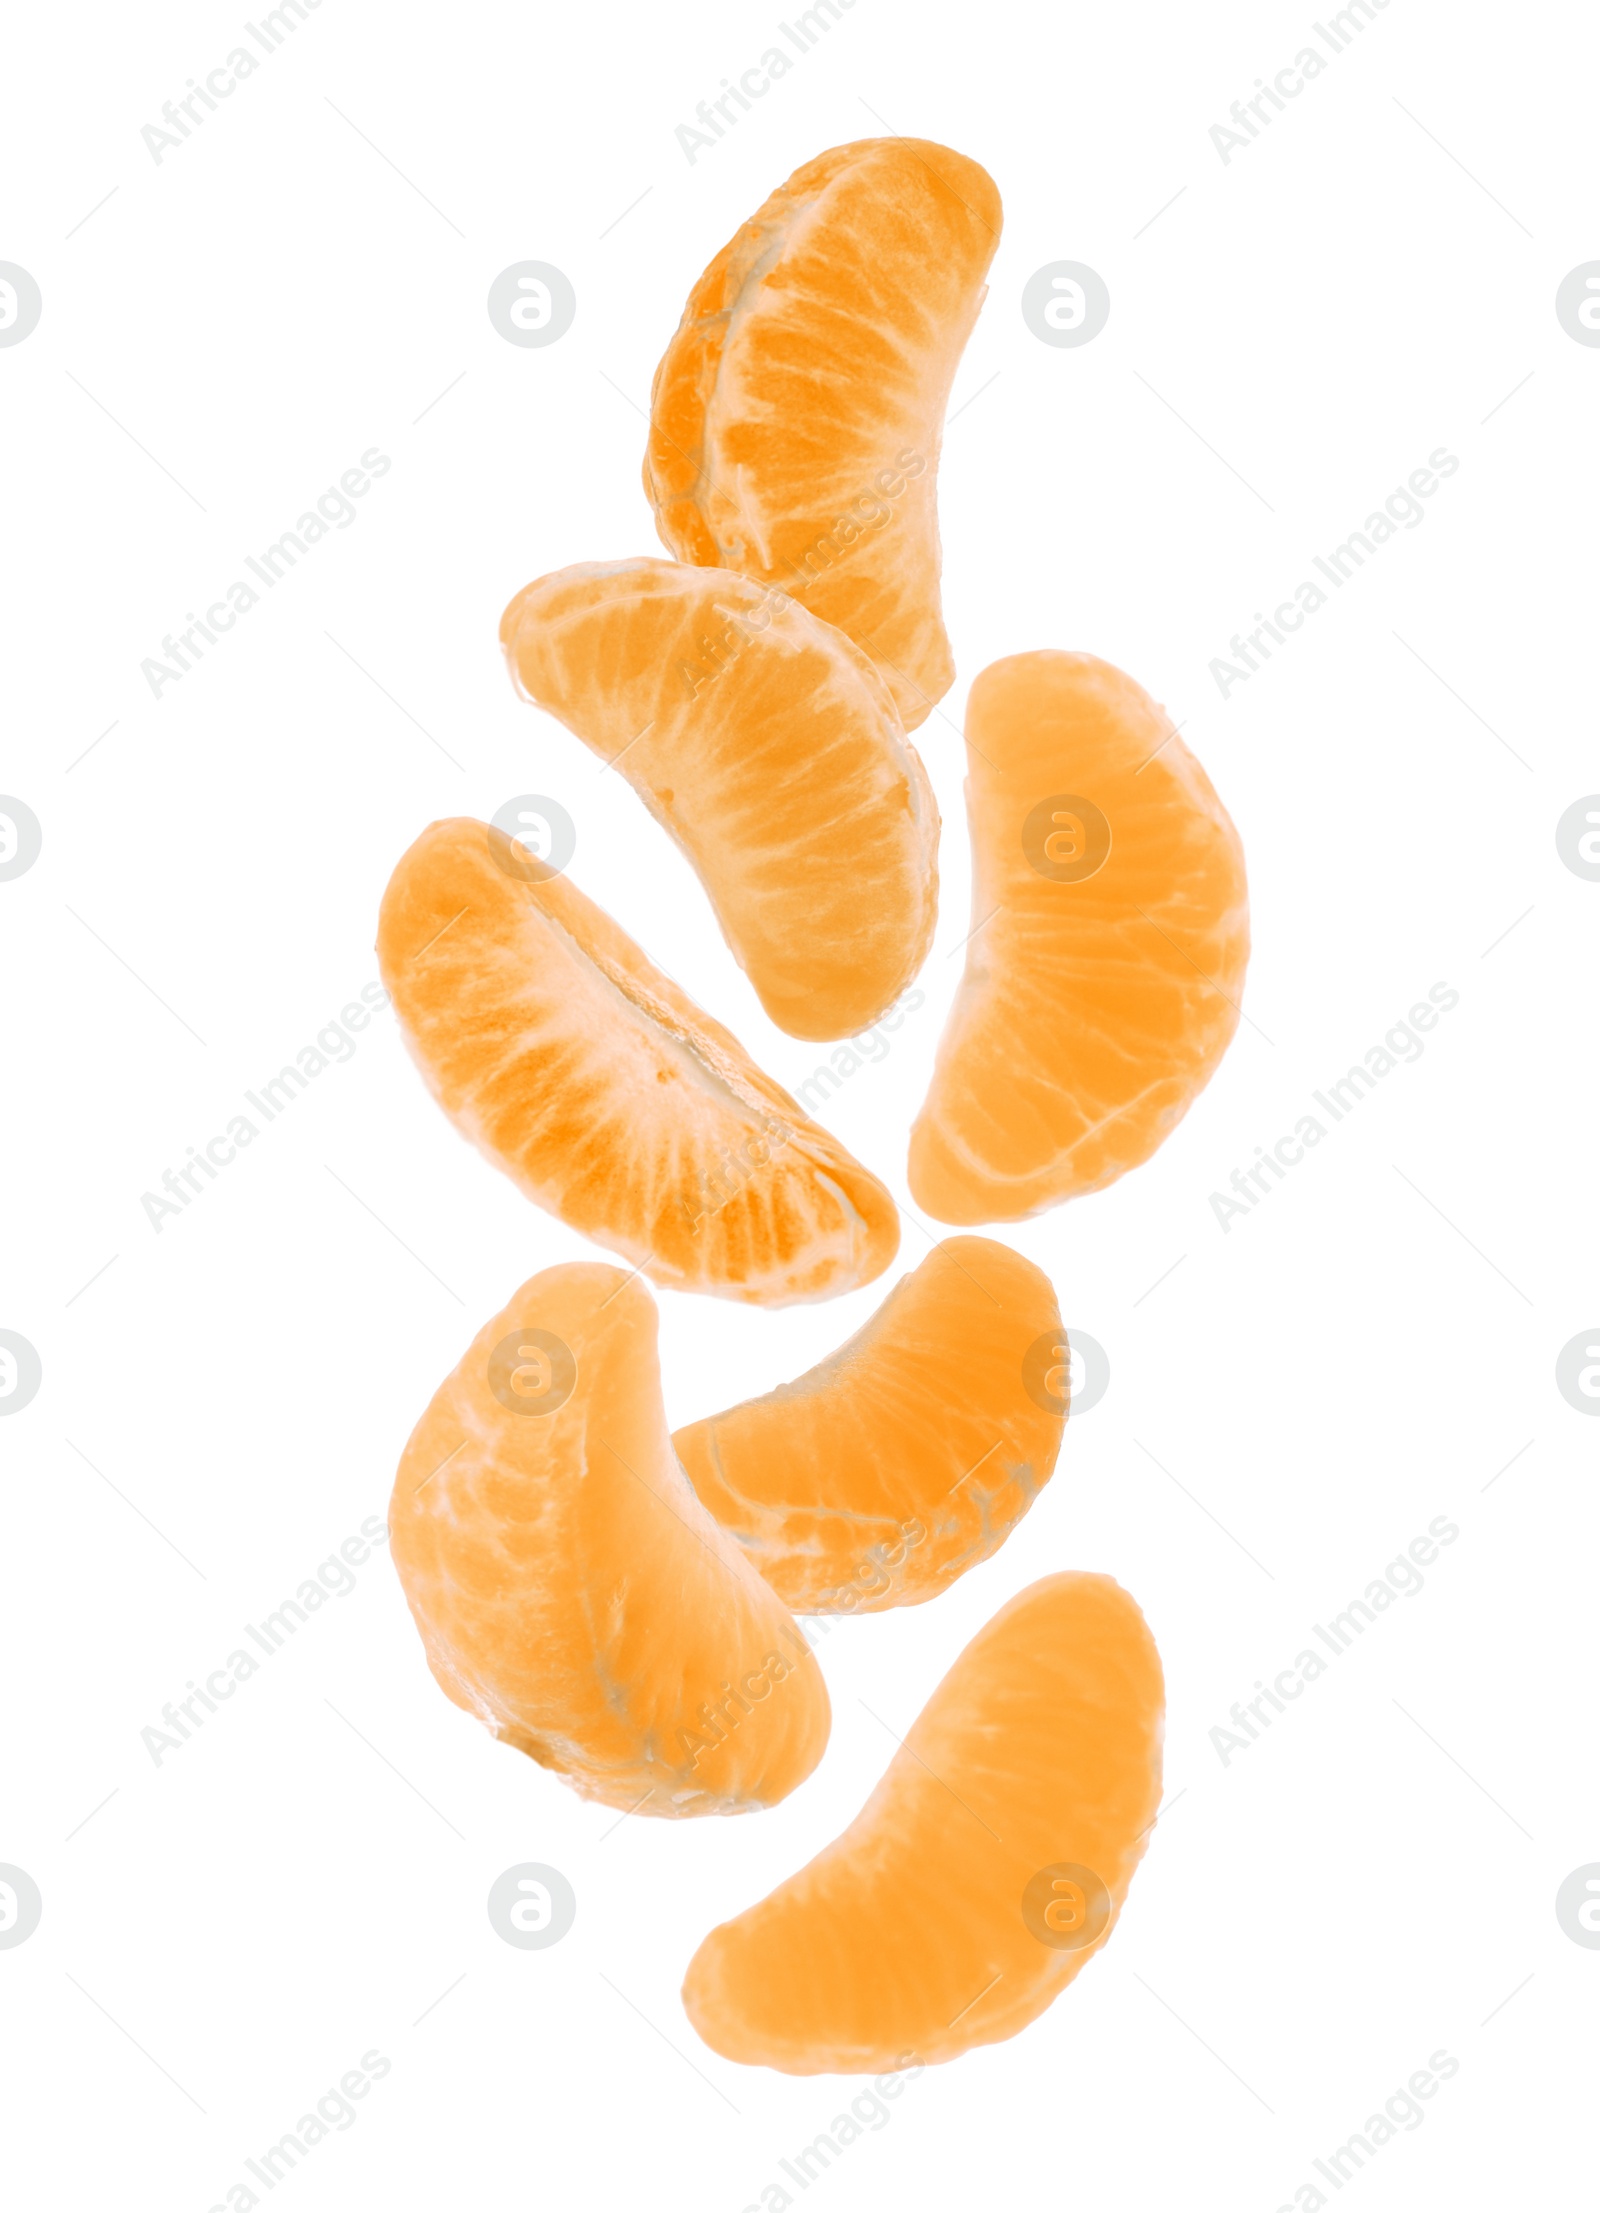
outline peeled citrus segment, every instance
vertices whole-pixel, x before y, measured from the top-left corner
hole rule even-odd
[[[830,1731],[829,1699],[816,1662],[789,1613],[697,1501],[672,1452],[660,1392],[655,1304],[641,1283],[606,1263],[561,1265],[534,1276],[479,1333],[414,1430],[399,1467],[389,1515],[393,1556],[434,1675],[449,1696],[498,1736],[600,1803],[666,1816],[736,1812],[777,1802],[816,1766]]]
[[[1212,785],[1159,706],[1128,676],[1089,655],[1046,650],[999,660],[980,673],[969,693],[967,795],[973,859],[973,924],[963,977],[939,1047],[932,1082],[910,1137],[911,1194],[936,1219],[961,1224],[1017,1219],[1103,1187],[1148,1158],[1168,1136],[1213,1074],[1237,1026],[1249,947],[1247,886],[1241,840]]]
[[[501,831],[466,818],[434,823],[400,860],[382,901],[378,943],[380,969],[411,1052],[444,1112],[534,1201],[664,1284],[772,1306],[830,1297],[874,1279],[898,1246],[898,1216],[890,1193],[752,1063],[738,1042],[652,965],[637,945],[565,877],[551,874]]]
[[[799,1613],[868,1612],[923,1602],[997,1549],[1052,1474],[1064,1427],[1067,1352],[1054,1290],[1043,1272],[1009,1248],[985,1238],[957,1236],[936,1247],[846,1344],[795,1382],[675,1432],[673,1445],[699,1497],[789,1607]]]
[[[936,474],[947,395],[978,312],[1002,223],[998,190],[981,166],[944,146],[916,139],[871,139],[830,150],[797,170],[739,231],[699,278],[654,380],[644,480],[663,542],[679,560],[731,569],[780,587],[856,640],[881,666],[908,729],[917,727],[952,683],[954,668],[940,612]]]
[[[1035,1583],[1007,1604],[968,1645],[936,1690],[859,1816],[836,1841],[758,1904],[710,1933],[691,1962],[682,1992],[687,2015],[706,2044],[730,2059],[795,2074],[873,2072],[904,2064],[908,2053],[929,2064],[1010,2037],[1039,2015],[1103,1944],[1118,1915],[1159,1806],[1164,1694],[1159,1656],[1137,1605],[1110,1577],[1066,1572]]]
[[[505,611],[500,636],[518,686],[617,768],[686,853],[708,891],[727,940],[774,1022],[796,1037],[827,1040],[868,1029],[911,982],[926,953],[936,917],[939,812],[883,678],[853,641],[779,592],[729,572],[643,559],[569,567],[528,586]]]

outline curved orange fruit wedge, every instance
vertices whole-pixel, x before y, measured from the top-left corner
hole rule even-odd
[[[466,818],[434,823],[400,860],[383,898],[378,939],[380,970],[411,1052],[444,1112],[540,1206],[645,1270],[657,1283],[771,1305],[836,1296],[881,1274],[898,1246],[898,1216],[890,1193],[753,1064],[735,1038],[692,1003],[602,910],[497,829]]]
[[[481,1331],[415,1427],[399,1467],[389,1515],[393,1557],[436,1680],[456,1704],[591,1800],[666,1816],[743,1811],[779,1801],[817,1764],[830,1730],[830,1702],[816,1662],[789,1613],[697,1501],[671,1451],[658,1380],[656,1307],[644,1286],[608,1264],[561,1265],[534,1276]]]
[[[830,1846],[758,1904],[712,1931],[693,1958],[682,1990],[685,2009],[702,2039],[726,2058],[796,2074],[888,2071],[914,2057],[930,2064],[1012,2036],[1044,2010],[1101,1946],[1118,1915],[1159,1805],[1164,1695],[1159,1656],[1137,1605],[1111,1578],[1071,1572],[1042,1579],[1014,1598],[975,1636],[938,1687],[855,1822]]]
[[[940,609],[935,483],[946,398],[981,304],[1002,221],[998,190],[980,165],[941,145],[917,139],[870,139],[835,148],[802,166],[742,228],[700,277],[655,377],[644,479],[664,545],[680,560],[727,568],[778,586],[856,640],[881,666],[907,729],[916,727],[950,686],[954,670]]]
[[[935,1248],[849,1341],[795,1382],[675,1432],[673,1445],[699,1497],[790,1608],[799,1613],[868,1612],[923,1602],[997,1549],[1052,1474],[1063,1431],[1065,1346],[1054,1288],[1039,1268],[1004,1245],[980,1237],[956,1237]]]
[[[938,1049],[933,1080],[910,1137],[909,1186],[918,1203],[942,1222],[1015,1220],[1103,1187],[1152,1155],[1214,1073],[1238,1023],[1250,936],[1241,839],[1211,784],[1158,705],[1128,676],[1089,655],[1043,650],[995,662],[973,682],[966,716],[974,923],[961,984]]]
[[[704,882],[727,940],[773,1021],[796,1037],[828,1040],[868,1029],[911,982],[926,953],[936,919],[939,816],[930,785],[879,672],[850,639],[785,596],[729,572],[645,559],[568,567],[529,586],[507,607],[499,633],[519,689],[615,765],[682,848]]]

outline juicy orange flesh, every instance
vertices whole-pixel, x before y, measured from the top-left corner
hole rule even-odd
[[[954,669],[940,614],[936,475],[946,398],[978,310],[1002,223],[998,191],[979,164],[930,141],[879,138],[835,148],[803,166],[764,204],[702,274],[655,377],[645,479],[663,541],[678,559],[729,568],[780,586],[857,640],[881,665],[908,729],[918,725],[951,684]]]
[[[969,1644],[936,1690],[855,1822],[831,1845],[758,1904],[711,1932],[691,1961],[682,1995],[701,2038],[727,2058],[797,2074],[880,2071],[903,2064],[907,2052],[929,2064],[1013,2035],[1038,2015],[1103,1945],[1115,1923],[1159,1805],[1164,1695],[1159,1656],[1136,1604],[1110,1577],[1072,1573],[1046,1577],[1011,1600]],[[1084,1949],[1061,1949],[1039,1937],[1023,1915],[1024,1892],[1043,1871],[1065,1865],[1089,1870],[1103,1884],[1111,1912],[1105,1930]]]
[[[1214,1072],[1235,1030],[1250,945],[1243,847],[1225,808],[1162,710],[1127,676],[1088,655],[1039,651],[994,663],[973,682],[967,713],[974,925],[964,973],[910,1143],[909,1182],[917,1202],[942,1222],[1013,1220],[1108,1184],[1157,1150]],[[1109,856],[1093,874],[1066,882],[1038,869],[1024,850],[1024,835],[1049,868],[1094,859],[1092,820],[1048,801],[1086,799],[1110,828]]]
[[[557,1266],[531,1279],[481,1332],[418,1423],[399,1466],[390,1512],[392,1554],[434,1673],[451,1697],[493,1731],[595,1800],[666,1816],[743,1810],[782,1799],[817,1763],[829,1732],[829,1704],[820,1673],[792,1617],[696,1500],[672,1452],[661,1401],[654,1303],[640,1282],[603,1263]],[[492,1388],[491,1354],[509,1338],[530,1330],[560,1341],[576,1364],[571,1393],[549,1413],[513,1411]],[[532,1340],[524,1347],[529,1404],[552,1392],[553,1372]]]
[[[986,1238],[955,1237],[935,1248],[845,1345],[793,1383],[675,1432],[673,1445],[697,1493],[788,1606],[800,1613],[873,1611],[926,1601],[997,1549],[1053,1472],[1063,1430],[1063,1417],[1028,1391],[1028,1354],[1049,1334],[1066,1344],[1049,1278],[1022,1256]]]
[[[898,1247],[898,1218],[889,1192],[751,1062],[737,1041],[656,970],[636,944],[564,876],[523,882],[518,847],[483,824],[460,818],[431,825],[401,860],[385,895],[379,929],[379,966],[412,1053],[445,1113],[537,1203],[665,1284],[774,1305],[835,1295],[879,1275]]]
[[[797,1037],[834,1038],[869,1028],[911,982],[929,946],[936,913],[938,814],[929,784],[880,674],[852,642],[783,595],[728,572],[641,560],[573,566],[531,584],[507,607],[500,634],[520,689],[565,722],[628,780],[684,850],[706,885],[729,943],[774,1021]]]

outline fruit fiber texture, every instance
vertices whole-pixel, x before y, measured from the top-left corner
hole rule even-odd
[[[432,824],[400,860],[383,899],[378,940],[380,971],[413,1056],[446,1115],[534,1201],[665,1285],[771,1305],[826,1298],[874,1279],[898,1249],[898,1215],[890,1193],[752,1062],[736,1039],[695,1005],[564,875],[551,875],[499,830],[461,817]]]
[[[1053,1472],[1064,1428],[1067,1351],[1050,1279],[1024,1257],[984,1237],[955,1237],[935,1248],[849,1341],[798,1380],[675,1432],[674,1447],[698,1495],[789,1607],[798,1613],[869,1612],[924,1602],[997,1550]]]
[[[774,1022],[796,1037],[828,1040],[868,1029],[912,981],[928,949],[936,917],[939,816],[930,785],[881,675],[856,644],[786,596],[728,571],[645,559],[574,565],[530,584],[505,610],[500,635],[518,689],[567,725],[628,781],[698,871],[729,944]]]
[[[700,277],[654,379],[644,479],[663,542],[676,558],[774,583],[856,640],[881,666],[907,728],[915,728],[952,684],[954,668],[940,610],[936,475],[947,395],[982,301],[1002,222],[998,189],[978,163],[929,140],[872,138],[836,148],[805,164],[751,217]]]
[[[841,1837],[759,1903],[711,1932],[692,1959],[682,1993],[688,2016],[705,2042],[727,2058],[795,2074],[877,2072],[915,2058],[931,2064],[1012,2036],[1041,2013],[1108,1939],[1159,1806],[1164,1695],[1159,1656],[1136,1604],[1110,1577],[1066,1572],[1035,1583],[1007,1604],[969,1644],[932,1696],[865,1807]]]
[[[1210,782],[1159,706],[1128,676],[1089,655],[1042,650],[997,661],[972,685],[966,717],[974,924],[962,980],[939,1045],[930,1088],[911,1133],[908,1174],[912,1197],[938,1220],[959,1224],[1018,1219],[1109,1185],[1160,1147],[1214,1073],[1238,1023],[1249,949],[1247,881],[1240,837]]]
[[[435,1679],[456,1704],[591,1800],[663,1817],[736,1812],[776,1803],[812,1771],[828,1739],[831,1709],[819,1669],[789,1613],[696,1500],[672,1452],[660,1394],[655,1303],[640,1281],[605,1263],[560,1265],[532,1278],[481,1331],[417,1424],[400,1463],[389,1514],[393,1557]]]

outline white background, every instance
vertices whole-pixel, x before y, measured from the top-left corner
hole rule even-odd
[[[1574,2202],[1600,1963],[1556,1925],[1557,1883],[1600,1852],[1592,1683],[1597,1426],[1556,1392],[1557,1351],[1600,1318],[1592,1164],[1597,887],[1560,864],[1553,826],[1600,778],[1592,673],[1599,360],[1557,325],[1556,284],[1599,250],[1588,13],[1393,2],[1255,143],[1224,166],[1207,133],[1313,36],[1292,6],[1061,10],[858,2],[725,139],[690,165],[673,130],[775,41],[776,12],[326,4],[158,166],[138,133],[241,39],[227,8],[29,10],[6,34],[0,253],[38,278],[44,319],[1,363],[7,790],[42,819],[43,858],[0,892],[8,1076],[0,1320],[39,1348],[44,1387],[0,1432],[4,1765],[0,1849],[44,1894],[38,1933],[0,1956],[0,2082],[18,2207],[207,2209],[368,2049],[393,2061],[358,2116],[279,2187],[292,2205],[746,2208],[861,2085],[737,2069],[698,2044],[676,1995],[694,1946],[838,1833],[876,1780],[904,1729],[966,1639],[1017,1589],[1066,1564],[1113,1572],[1145,1607],[1169,1674],[1168,1810],[1107,1953],[1022,2036],[923,2076],[815,2188],[830,2204],[1277,2207],[1437,2049],[1461,2071],[1349,2188],[1367,2208]],[[934,1605],[834,1627],[822,1648],[836,1722],[821,1772],[759,1819],[622,1825],[484,1736],[434,1690],[385,1554],[158,1769],[139,1735],[385,1502],[408,1429],[471,1335],[529,1273],[587,1248],[519,1199],[432,1108],[387,1016],[158,1235],[140,1202],[373,977],[375,909],[393,860],[428,820],[545,791],[577,820],[576,878],[791,1088],[823,1057],[767,1025],[690,875],[619,778],[511,693],[494,632],[514,590],[566,562],[659,551],[638,478],[649,380],[693,279],[766,193],[818,150],[886,128],[948,141],[996,176],[1007,225],[952,403],[940,493],[957,687],[917,737],[944,814],[942,916],[920,1011],[832,1103],[830,1126],[896,1190],[968,922],[960,719],[971,675],[1013,650],[1086,647],[1130,670],[1180,719],[1246,841],[1255,939],[1245,1023],[1218,1076],[1156,1160],[1103,1194],[1004,1233],[1055,1277],[1065,1317],[1107,1348],[1111,1389],[1069,1432],[1054,1484],[1002,1553]],[[800,1371],[876,1308],[884,1282],[831,1305],[776,1314],[662,1294],[664,1388],[674,1424]],[[358,511],[158,702],[139,664],[375,444],[394,464]],[[1207,1201],[1439,980],[1461,1001],[1407,1065],[1227,1235]],[[1461,468],[1355,581],[1225,702],[1207,665],[1441,445]],[[1460,1540],[1262,1740],[1224,1768],[1207,1734],[1441,1513]],[[557,1949],[514,1952],[485,1918],[488,1884],[523,1859],[567,1873],[579,1917]],[[1105,276],[1110,325],[1081,351],[1041,345],[1018,311],[1027,277],[1064,257]],[[570,275],[577,321],[545,351],[506,345],[484,312],[492,278],[527,257]],[[927,1249],[909,1214],[897,1273]]]

